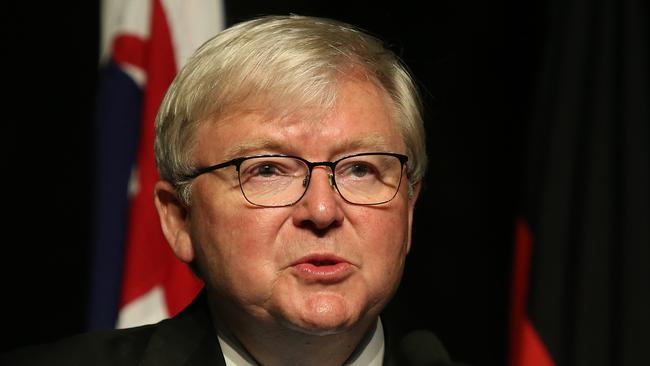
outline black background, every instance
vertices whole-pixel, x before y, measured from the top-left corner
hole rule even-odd
[[[514,219],[517,214],[521,166],[521,143],[541,41],[542,7],[533,2],[467,1],[396,2],[386,5],[374,2],[314,1],[246,1],[229,1],[226,17],[229,24],[257,15],[293,13],[331,17],[358,25],[385,40],[407,63],[421,86],[425,102],[429,169],[417,209],[412,250],[408,258],[404,282],[388,311],[405,329],[426,328],[434,330],[455,359],[476,365],[502,365],[506,363],[507,321]],[[4,68],[3,119],[2,227],[3,349],[55,339],[83,331],[88,290],[89,223],[92,162],[90,137],[99,48],[99,1],[74,1],[63,4],[11,4],[3,16],[3,58],[9,63]]]

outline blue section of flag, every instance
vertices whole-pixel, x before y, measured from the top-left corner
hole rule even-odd
[[[119,304],[128,208],[128,182],[135,162],[141,116],[142,92],[135,82],[114,61],[109,61],[101,72],[95,110],[93,136],[94,155],[93,220],[92,245],[90,263],[90,295],[87,320],[87,329],[109,329],[115,327]]]

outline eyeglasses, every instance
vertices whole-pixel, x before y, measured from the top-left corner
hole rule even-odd
[[[239,184],[244,197],[251,204],[263,207],[281,207],[293,205],[303,197],[308,189],[314,167],[321,166],[329,167],[332,173],[328,174],[330,185],[336,189],[344,200],[351,204],[364,205],[377,205],[389,202],[395,197],[400,187],[404,165],[409,160],[407,156],[395,153],[371,152],[347,156],[332,162],[311,162],[300,157],[281,155],[265,155],[236,158],[222,163],[198,169],[185,177],[189,179],[193,179],[203,174],[234,165],[238,173]]]

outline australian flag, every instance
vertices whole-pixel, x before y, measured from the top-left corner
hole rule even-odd
[[[188,304],[203,285],[186,266],[174,257],[163,236],[153,201],[153,187],[158,178],[153,152],[155,116],[166,90],[180,68],[196,48],[224,27],[224,15],[222,0],[106,0],[102,9],[104,53],[101,68],[93,133],[95,162],[93,234],[88,325],[90,329],[125,327],[155,322],[175,314]]]

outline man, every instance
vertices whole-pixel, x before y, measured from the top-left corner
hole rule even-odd
[[[424,133],[417,93],[411,78],[393,53],[385,49],[380,41],[348,25],[324,19],[296,16],[262,17],[232,27],[201,46],[170,87],[157,116],[155,152],[161,178],[155,187],[155,200],[163,232],[176,256],[189,265],[205,283],[205,290],[181,315],[156,325],[76,337],[34,352],[47,364],[150,365],[381,365],[392,351],[386,347],[380,313],[398,288],[410,244],[414,208],[426,164]]]

